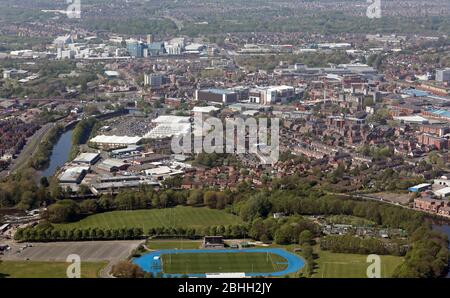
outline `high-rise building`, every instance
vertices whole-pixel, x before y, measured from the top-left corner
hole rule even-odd
[[[154,42],[154,39],[152,34],[148,34],[147,37],[147,44],[150,44]]]
[[[164,78],[163,75],[159,74],[145,74],[144,77],[144,84],[145,86],[149,86],[153,88],[159,88],[162,86]]]
[[[437,70],[436,73],[436,81],[443,82],[450,82],[450,68],[445,68],[447,69]]]
[[[180,55],[182,50],[180,46],[176,45],[169,45],[171,44],[167,45],[166,44],[165,48],[168,55]]]
[[[284,103],[295,98],[295,88],[290,86],[272,86],[268,87],[262,87],[254,88],[250,89],[249,96],[249,102],[254,103],[265,105],[275,104],[276,102]]]
[[[151,56],[157,56],[161,55],[165,53],[165,49],[164,44],[163,42],[154,42],[150,44],[148,44],[148,55]]]
[[[140,41],[134,40],[130,40],[128,41],[127,42],[127,49],[130,56],[138,58],[144,57],[144,49],[148,46],[144,43]]]

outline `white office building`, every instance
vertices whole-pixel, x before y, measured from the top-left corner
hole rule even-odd
[[[450,82],[450,68],[445,68],[447,69],[437,70],[436,73],[436,81],[443,82]]]

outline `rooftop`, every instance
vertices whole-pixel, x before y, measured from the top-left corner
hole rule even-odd
[[[217,111],[221,109],[218,108],[213,106],[197,107],[197,106],[192,109],[192,112],[197,113],[209,113],[213,111]]]
[[[102,135],[98,135],[90,140],[90,142],[94,143],[115,144],[122,144],[131,145],[136,144],[142,140],[142,137],[137,137],[119,136],[111,135],[113,136]]]
[[[450,194],[450,187],[446,187],[441,189],[435,191],[435,193],[434,191],[435,195],[440,196],[448,196],[446,195]]]
[[[88,163],[92,162],[94,160],[99,157],[100,154],[98,153],[80,153],[74,160],[74,162],[78,162],[83,163],[83,162]]]
[[[89,170],[89,167],[78,166],[76,167],[71,167],[67,169],[59,176],[59,180],[64,181],[76,181],[83,173],[84,172]]]
[[[235,92],[231,90],[224,89],[210,88],[208,89],[204,89],[200,90],[200,91],[223,95],[224,94],[234,94]]]
[[[189,123],[163,123],[158,125],[145,135],[146,136],[143,137],[152,139],[163,138],[174,136],[179,136],[187,134],[191,131],[191,124]]]

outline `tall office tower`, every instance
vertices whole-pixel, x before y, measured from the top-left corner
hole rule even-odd
[[[136,57],[139,58],[144,57],[144,49],[148,48],[146,47],[148,46],[140,41],[134,40],[130,40],[128,41],[127,42],[127,48],[128,52],[132,57]]]
[[[147,37],[147,44],[150,44],[154,42],[154,39],[152,34],[148,34]]]
[[[447,69],[437,70],[436,71],[436,81],[443,82],[450,82],[450,68],[445,68]]]

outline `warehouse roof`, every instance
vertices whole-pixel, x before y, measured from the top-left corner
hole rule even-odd
[[[424,124],[429,122],[429,120],[423,117],[419,116],[415,115],[417,116],[404,116],[394,117],[395,120],[407,122],[414,123],[420,123]]]
[[[101,155],[98,153],[80,153],[74,160],[74,162],[79,163],[91,163]]]
[[[212,106],[199,107],[197,106],[192,109],[192,112],[197,113],[209,113],[213,111],[217,111],[220,110],[219,108]]]
[[[191,130],[191,124],[189,123],[165,123],[163,124],[159,124],[144,136],[146,138],[155,139],[159,138],[163,138],[175,136],[180,136],[188,134]]]
[[[83,172],[88,171],[89,171],[89,167],[78,166],[76,167],[72,167],[67,169],[59,176],[59,180],[62,181],[72,181],[74,182],[78,180],[83,173]]]
[[[137,137],[119,136],[111,135],[113,136],[102,135],[98,135],[90,140],[90,142],[96,143],[115,144],[124,144],[129,145],[136,144],[142,140],[142,137]]]
[[[435,195],[443,197],[441,196],[447,197],[450,193],[450,187],[447,187],[440,189],[434,192],[435,194]]]

